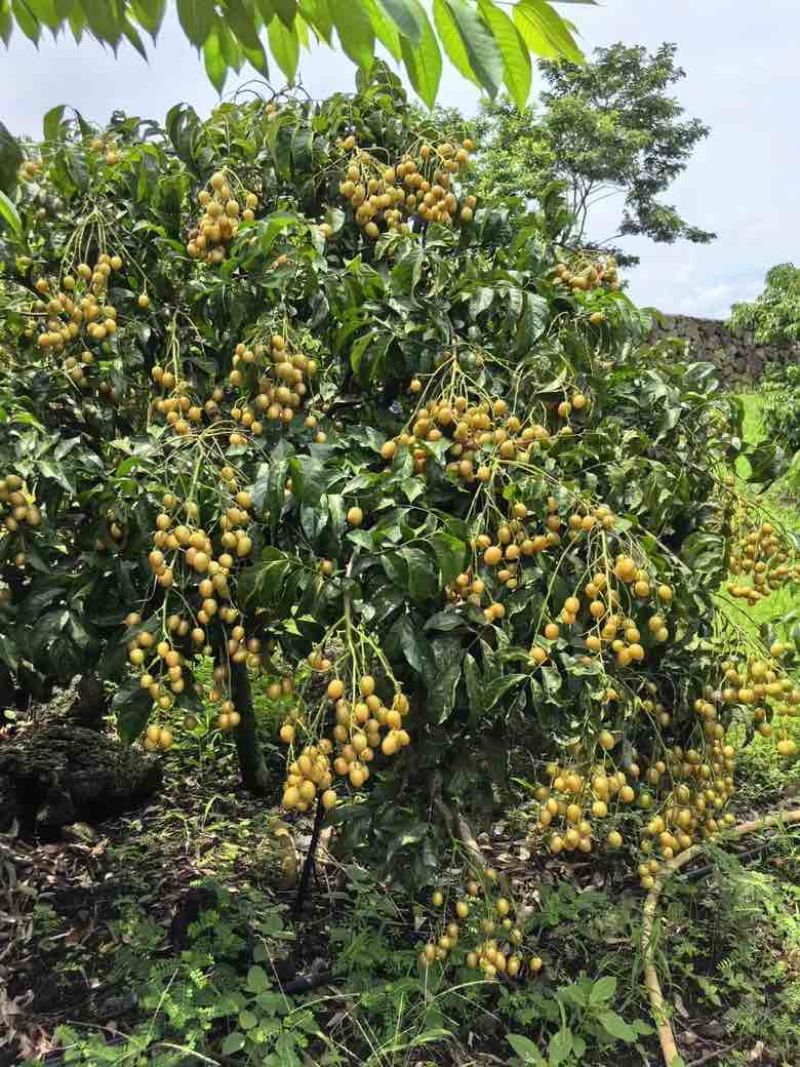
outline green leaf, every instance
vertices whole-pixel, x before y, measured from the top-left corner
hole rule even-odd
[[[435,669],[432,676],[428,681],[428,692],[427,713],[431,720],[438,724],[444,723],[454,709],[458,684],[461,678],[464,649],[459,637],[444,637],[431,642],[431,650],[434,659]]]
[[[289,29],[280,19],[274,18],[270,22],[268,28],[268,36],[270,51],[289,82],[294,82],[299,56],[299,42],[295,28]]]
[[[258,1017],[251,1011],[244,1009],[239,1013],[239,1026],[245,1031],[252,1029],[258,1025]]]
[[[6,225],[8,229],[18,235],[21,234],[21,221],[15,206],[6,193],[0,190],[0,218]]]
[[[589,1005],[594,1006],[604,1003],[612,999],[616,991],[617,981],[613,976],[604,976],[593,983],[588,1000]]]
[[[259,965],[252,965],[248,971],[246,980],[247,988],[252,992],[256,994],[263,993],[269,989],[271,984],[266,971]]]
[[[133,0],[132,11],[137,22],[149,33],[155,38],[160,28],[166,8],[166,0]]]
[[[373,61],[375,35],[371,21],[361,0],[329,0],[331,16],[345,54],[362,69],[369,69]]]
[[[584,57],[565,22],[545,0],[521,0],[513,9],[513,20],[523,39],[531,51],[540,56],[553,59],[562,58],[581,65],[584,61]]]
[[[465,560],[466,546],[465,542],[441,529],[433,535],[431,540],[439,567],[442,586],[450,584],[463,569]]]
[[[35,17],[50,29],[55,29],[61,24],[61,17],[56,10],[53,0],[26,0],[28,6]]]
[[[0,191],[10,192],[15,188],[17,181],[17,171],[23,160],[23,155],[19,144],[4,124],[0,121]]]
[[[126,20],[123,26],[123,34],[136,51],[141,55],[143,59],[147,60],[147,53],[139,33],[133,24]]]
[[[215,6],[212,0],[177,0],[177,10],[180,23],[190,41],[198,48],[202,48],[212,30],[215,18]],[[217,85],[215,80],[209,71],[212,82]]]
[[[503,80],[503,63],[498,46],[486,25],[466,0],[444,0],[455,20],[468,56],[471,68],[480,84],[488,91],[491,96],[495,95]]]
[[[546,1067],[546,1062],[535,1044],[528,1038],[523,1035],[515,1034],[506,1034],[506,1039],[523,1063],[532,1067]]]
[[[210,80],[219,93],[221,93],[227,76],[228,65],[222,53],[221,43],[216,27],[207,37],[203,46],[203,56],[205,68]]]
[[[99,40],[116,45],[121,38],[123,26],[122,5],[109,4],[109,0],[81,0],[82,7],[88,27]]]
[[[25,0],[12,0],[11,7],[13,17],[24,35],[30,39],[33,43],[38,44],[41,33],[41,27],[39,22],[32,13]]]
[[[9,44],[13,30],[14,23],[11,12],[10,7],[5,4],[4,0],[0,0],[0,38],[7,47]]]
[[[329,8],[328,0],[300,0],[299,11],[305,21],[313,30],[318,39],[323,40],[328,44],[332,44],[333,24]]]
[[[521,111],[525,107],[530,93],[532,77],[532,67],[529,51],[525,42],[510,17],[490,0],[478,0],[479,10],[492,32],[500,50],[503,66],[503,80],[513,101]]]
[[[288,28],[292,28],[297,9],[297,0],[271,0],[279,17]]]
[[[418,0],[410,0],[423,22],[419,43],[415,47],[406,37],[401,37],[401,50],[404,64],[412,86],[424,102],[432,109],[435,102],[441,77],[442,63],[438,44],[427,16]]]
[[[245,1035],[239,1031],[233,1031],[224,1038],[221,1047],[221,1053],[225,1056],[231,1055],[241,1050],[245,1046],[246,1040]]]
[[[610,1010],[606,1010],[597,1014],[597,1019],[609,1035],[619,1040],[627,1043],[631,1043],[637,1040],[637,1031],[631,1026],[618,1014]]]
[[[550,1067],[558,1067],[569,1058],[573,1049],[573,1036],[571,1031],[567,1028],[562,1028],[554,1034],[549,1043],[548,1048],[548,1059]]]
[[[399,554],[406,563],[408,578],[408,592],[412,600],[423,601],[435,596],[438,590],[438,582],[431,558],[423,549],[406,546],[401,549]]]
[[[127,680],[116,693],[112,702],[112,710],[116,713],[117,729],[121,739],[126,743],[132,743],[143,731],[150,717],[153,705],[152,696],[140,687],[139,676]]]
[[[294,497],[302,503],[311,504],[317,504],[327,488],[328,476],[323,464],[318,458],[306,455],[294,456],[289,462],[289,469],[292,480],[292,488]]]
[[[379,0],[380,5],[384,8],[389,18],[394,22],[401,34],[409,39],[412,44],[418,44],[422,36],[423,30],[423,24],[418,10],[410,0]]]
[[[401,57],[400,42],[399,35],[393,22],[385,13],[378,0],[363,0],[370,21],[377,37],[395,60],[399,61]]]
[[[43,118],[43,135],[45,140],[50,141],[57,141],[61,140],[64,130],[63,122],[66,105],[61,104],[54,107],[47,111]]]
[[[434,23],[440,38],[446,54],[458,71],[466,78],[474,83],[480,84],[471,66],[469,56],[456,21],[446,0],[434,0],[433,7]]]
[[[237,39],[247,48],[254,49],[259,48],[259,35],[253,15],[245,6],[242,0],[224,0],[225,13],[223,17]]]

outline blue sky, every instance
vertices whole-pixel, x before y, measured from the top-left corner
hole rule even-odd
[[[667,312],[726,317],[732,301],[751,298],[760,291],[764,274],[773,263],[799,258],[800,202],[795,193],[800,165],[800,141],[797,136],[796,101],[800,84],[800,4],[795,0],[603,0],[602,6],[568,5],[560,9],[576,21],[585,49],[621,40],[654,48],[664,41],[678,42],[678,60],[688,74],[677,93],[690,115],[698,116],[712,128],[711,136],[699,146],[687,172],[678,180],[669,197],[691,222],[720,235],[711,246],[658,246],[643,240],[630,240],[626,247],[642,257],[641,267],[629,274],[632,298]],[[67,38],[43,41],[38,50],[16,33],[6,54],[1,52],[0,119],[15,133],[38,135],[44,111],[59,103],[72,104],[92,120],[104,121],[115,107],[147,117],[162,118],[171,104],[186,100],[205,113],[217,99],[197,56],[173,20],[166,22],[148,65],[128,47],[120,49],[119,58],[88,39],[80,47]],[[303,58],[300,75],[306,88],[316,97],[353,86],[353,68],[342,55],[323,46]],[[447,67],[439,100],[471,112],[477,108],[478,90]],[[596,232],[614,232],[597,219]]]

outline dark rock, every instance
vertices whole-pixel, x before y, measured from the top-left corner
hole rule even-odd
[[[0,752],[0,831],[7,830],[16,819],[22,833],[35,833],[44,838],[57,838],[61,827],[78,821],[93,824],[143,802],[159,787],[162,774],[160,764],[155,760],[123,745],[112,738],[83,727],[54,724],[33,730],[6,744]]]
[[[92,673],[87,673],[81,677],[77,684],[74,701],[67,710],[65,717],[70,721],[90,729],[103,730],[103,719],[108,714],[110,705],[110,695],[106,690],[99,676]]]

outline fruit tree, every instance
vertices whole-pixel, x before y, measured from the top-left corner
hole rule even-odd
[[[532,835],[557,853],[633,847],[645,886],[660,862],[723,824],[736,752],[726,728],[735,719],[767,733],[800,703],[784,665],[792,649],[739,640],[715,606],[732,550],[738,595],[755,600],[798,575],[792,547],[776,526],[741,515],[724,469],[738,442],[711,366],[680,364],[671,346],[646,346],[647,323],[625,295],[613,260],[560,251],[547,241],[535,214],[477,203],[470,189],[470,133],[448,141],[406,104],[399,80],[380,65],[354,94],[312,103],[289,95],[222,106],[204,123],[187,106],[172,109],[164,128],[119,115],[102,131],[64,113],[49,116],[47,139],[26,148],[3,236],[0,492],[3,662],[15,674],[53,680],[91,666],[120,684],[114,703],[120,733],[154,751],[208,728],[234,740],[249,788],[273,789],[261,744],[268,732],[289,751],[281,801],[289,812],[332,811],[345,842],[419,881],[429,880],[461,812],[478,820],[520,787],[532,796]],[[263,693],[268,714],[254,712],[252,688]]]

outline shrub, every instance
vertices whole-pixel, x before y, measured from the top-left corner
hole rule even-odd
[[[541,802],[536,827],[556,852],[618,846],[647,819],[642,878],[647,885],[659,861],[717,827],[732,786],[734,750],[724,737],[731,715],[755,707],[759,727],[800,703],[777,660],[757,651],[725,661],[713,599],[725,571],[730,494],[722,475],[734,442],[712,367],[679,365],[670,346],[645,347],[648,323],[619,289],[614,264],[580,255],[562,256],[523,210],[477,205],[469,191],[470,140],[445,141],[407,106],[398,80],[381,67],[356,95],[316,104],[290,97],[223,105],[204,123],[186,106],[171,110],[165,129],[117,114],[104,132],[50,114],[47,141],[28,149],[15,202],[17,221],[4,235],[2,481],[5,662],[54,678],[88,664],[121,683],[115,702],[119,732],[149,749],[168,748],[213,707],[213,725],[234,737],[248,787],[269,789],[250,688],[265,686],[290,753],[283,796],[286,809],[337,813],[344,842],[416,883],[432,881],[458,809],[480,815],[504,800],[522,776]],[[776,532],[766,538],[764,568],[783,547]]]

